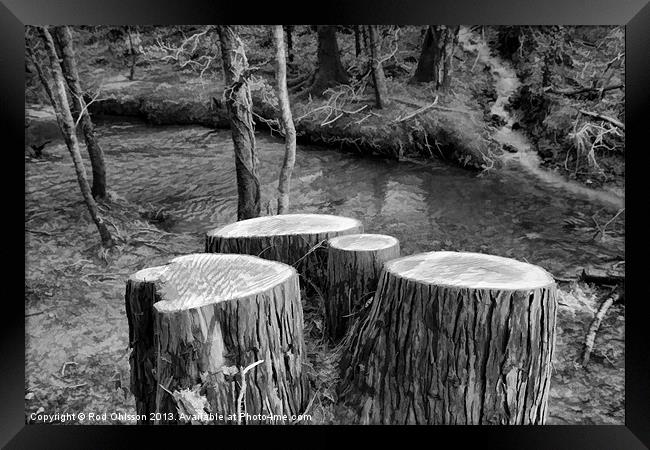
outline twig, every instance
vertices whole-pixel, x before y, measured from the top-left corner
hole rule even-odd
[[[322,246],[327,240],[328,239],[324,239],[309,249],[307,253],[297,260],[291,265],[295,267],[301,260],[302,260],[317,249]]]
[[[40,234],[48,236],[54,236],[54,234],[44,231],[30,229],[26,228],[25,230],[28,232],[35,234]]]
[[[250,370],[265,361],[264,360],[260,360],[251,364],[245,368],[240,367],[240,371],[242,382],[238,396],[237,401],[237,423],[241,425],[241,419],[242,415],[241,410],[243,400],[244,402],[246,388],[247,384],[245,374]]]
[[[97,91],[97,92],[91,100],[90,102],[86,103],[83,98],[83,95],[76,95],[77,98],[82,107],[81,111],[80,111],[76,121],[75,122],[75,128],[76,128],[84,115],[91,104],[97,101],[100,93],[100,91]]]
[[[471,67],[470,71],[473,72],[476,65],[479,60],[480,54],[481,53],[477,51],[477,55],[475,60],[472,66]]]
[[[422,107],[417,110],[406,116],[395,120],[396,123],[400,123],[410,119],[432,108],[437,104],[438,100],[438,96],[436,96],[433,102],[430,104],[426,106]]]
[[[66,369],[68,365],[77,365],[77,363],[75,362],[64,362],[61,371],[61,376],[64,377],[65,375],[65,369]]]
[[[589,361],[592,350],[594,345],[597,332],[606,313],[613,303],[619,299],[620,295],[614,288],[608,295],[605,301],[602,303],[591,324],[586,338],[583,359],[582,363],[583,367],[586,367]]]

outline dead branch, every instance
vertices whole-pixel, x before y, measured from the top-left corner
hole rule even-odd
[[[75,128],[77,127],[86,112],[91,104],[97,101],[106,100],[104,99],[98,99],[100,92],[101,91],[97,91],[97,92],[92,98],[90,102],[86,103],[82,95],[74,95],[78,98],[79,104],[83,106],[75,122]]]
[[[438,96],[436,96],[434,100],[431,104],[424,106],[409,114],[401,118],[396,119],[395,121],[396,123],[400,123],[410,119],[432,108],[437,104],[438,100]]]
[[[447,107],[439,105],[432,105],[434,104],[427,105],[423,105],[419,103],[414,102],[395,97],[390,97],[391,100],[407,105],[414,107],[421,108],[425,107],[444,111],[455,112],[466,114],[470,116],[473,116],[477,114],[477,112],[459,108]]]
[[[589,328],[586,339],[582,363],[583,367],[586,367],[589,361],[591,353],[592,352],[598,330],[605,315],[613,303],[619,300],[620,296],[619,290],[615,288],[608,293],[607,297],[600,306]]]
[[[598,92],[603,93],[611,90],[622,89],[624,88],[624,84],[617,84],[604,87],[600,88],[596,87],[585,87],[573,90],[565,90],[557,89],[551,86],[545,87],[542,91],[558,95],[572,96],[584,93],[591,92]]]
[[[618,120],[608,116],[599,113],[587,111],[585,110],[578,110],[581,114],[596,118],[602,120],[606,121],[622,129],[623,130],[625,130],[625,125],[621,122]]]

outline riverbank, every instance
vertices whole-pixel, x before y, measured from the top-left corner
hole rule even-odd
[[[298,142],[302,144],[315,144],[348,152],[400,159],[404,157],[441,158],[461,166],[477,170],[493,166],[494,156],[488,132],[478,105],[469,105],[449,95],[439,95],[435,105],[430,94],[418,86],[395,84],[390,106],[381,110],[375,109],[371,98],[366,96],[352,100],[346,97],[334,101],[345,88],[331,93],[324,99],[309,99],[296,95],[290,96]],[[230,126],[226,108],[221,101],[223,86],[219,79],[207,83],[198,78],[179,74],[173,78],[167,74],[159,78],[149,73],[144,80],[131,81],[120,75],[111,75],[101,83],[100,99],[91,104],[89,109],[94,116],[111,116],[136,117],[156,125],[179,125],[197,124],[219,129],[226,129]],[[272,78],[261,78],[252,90],[254,117],[258,128],[277,133],[277,119],[276,100],[269,88]],[[91,84],[100,84],[96,79]]]
[[[374,107],[373,90],[368,76],[359,78],[351,85],[333,89],[322,98],[313,98],[292,90],[290,96],[298,142],[304,144],[318,144],[348,152],[394,158],[439,158],[473,170],[481,170],[498,166],[501,150],[491,137],[488,103],[493,100],[493,81],[484,64],[476,64],[472,54],[459,50],[454,60],[455,70],[449,93],[434,93],[429,84],[409,84],[409,72],[414,66],[410,54],[417,55],[417,45],[404,44],[400,57],[385,64],[390,97],[388,106],[382,110]],[[86,44],[78,47],[82,84],[87,87],[91,113],[96,116],[104,115],[137,117],[156,125],[197,124],[220,129],[229,127],[227,112],[222,102],[223,84],[219,71],[200,75],[160,61],[142,60],[137,67],[133,81],[126,78],[128,72],[110,47],[102,46],[86,31],[80,30],[77,37]],[[277,101],[275,97],[273,66],[266,61],[265,44],[247,38],[244,30],[243,35],[248,45],[249,62],[254,69],[250,79],[255,119],[258,128],[277,129]],[[315,51],[313,38],[295,39],[296,51],[306,58],[289,64],[290,78],[299,79],[309,75],[312,68],[310,57]],[[46,103],[36,83],[27,93],[27,103]],[[339,38],[341,48],[350,47],[350,36],[342,33]],[[343,62],[352,66],[356,63],[346,55]],[[417,34],[417,28],[407,28],[404,33]]]

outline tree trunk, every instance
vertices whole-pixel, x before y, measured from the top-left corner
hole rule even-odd
[[[137,54],[134,48],[132,35],[132,31],[131,27],[127,26],[126,31],[128,35],[129,47],[129,54],[131,58],[130,67],[129,80],[134,80],[135,68],[137,60]]]
[[[238,191],[238,220],[243,220],[258,217],[261,209],[260,186],[258,171],[258,162],[252,114],[252,100],[247,78],[248,64],[242,41],[231,26],[217,26],[220,40],[226,86],[224,93],[230,119],[232,136],[235,154]]]
[[[389,104],[388,93],[386,82],[380,58],[378,40],[377,25],[371,25],[367,27],[369,39],[373,84],[375,88],[375,103],[377,108],[384,108]]]
[[[355,46],[355,56],[358,57],[361,55],[361,39],[360,26],[358,25],[354,25]]]
[[[318,40],[318,48],[317,52],[318,66],[314,82],[310,90],[313,95],[321,96],[326,89],[341,84],[348,83],[349,79],[348,75],[341,63],[339,50],[336,37],[335,26],[321,26],[317,26]]]
[[[287,40],[288,58],[289,62],[293,62],[294,58],[293,47],[293,28],[295,28],[291,25],[287,25],[283,27],[286,32]]]
[[[274,26],[273,34],[276,46],[276,74],[277,92],[280,111],[280,122],[284,130],[285,138],[285,151],[284,158],[279,177],[278,190],[279,193],[277,214],[283,214],[288,213],[291,176],[295,164],[296,152],[296,133],[291,112],[287,87],[286,66],[284,40],[282,26]]]
[[[126,304],[133,348],[132,371],[136,386],[147,386],[146,401],[138,403],[138,414],[145,414],[140,406],[154,404],[158,423],[185,422],[177,413],[178,397],[181,391],[199,386],[198,393],[205,398],[212,412],[224,416],[215,423],[266,423],[262,418],[247,419],[245,413],[252,415],[267,414],[291,416],[304,412],[309,399],[309,383],[301,367],[306,357],[303,336],[303,318],[297,272],[289,266],[246,255],[220,255],[194,254],[175,258],[167,265],[143,270],[133,275],[130,282],[147,284],[147,288],[139,291],[141,298]],[[155,370],[140,372],[140,367],[151,368],[152,355],[155,360]],[[243,369],[257,362],[255,366],[242,378]],[[155,387],[154,399],[150,387]],[[145,380],[136,379],[144,375]]]
[[[458,36],[459,26],[452,27],[441,25],[439,26],[429,26],[426,31],[422,47],[420,58],[414,75],[411,81],[416,82],[435,82],[435,89],[446,89],[450,86],[451,68],[453,60],[453,55]]]
[[[366,27],[362,26],[361,25],[361,30],[363,45],[365,49],[368,49],[369,47],[367,30]]]
[[[344,362],[346,386],[351,387],[342,394],[351,405],[359,410],[362,423],[404,424],[541,424],[545,422],[551,370],[557,302],[554,279],[542,268],[505,258],[473,253],[431,252],[393,260],[385,265],[369,316],[351,341],[350,360]]]
[[[358,316],[364,310],[364,306],[374,295],[384,262],[399,257],[400,250],[399,241],[391,236],[372,234],[358,234],[336,237],[328,241],[328,292],[325,304],[326,320],[326,330],[331,340],[336,341],[344,335],[353,316]]]
[[[92,121],[83,98],[84,93],[81,87],[76,62],[71,32],[67,26],[63,26],[54,28],[56,38],[59,45],[63,74],[73,99],[72,104],[72,108],[74,113],[78,118],[81,113],[81,125],[92,169],[92,194],[95,199],[102,199],[106,198],[106,177],[104,157],[103,151],[96,138]]]
[[[231,224],[207,233],[205,251],[212,253],[231,253],[255,255],[267,259],[281,262],[294,266],[305,280],[307,287],[314,287],[319,290],[321,295],[326,287],[327,261],[327,253],[325,246],[326,240],[340,235],[362,233],[363,225],[358,220],[339,216],[312,214],[285,214],[274,216],[267,216]]]
[[[53,38],[46,27],[37,27],[45,47],[49,61],[50,74],[48,75],[40,68],[37,59],[33,61],[36,66],[42,81],[47,86],[46,90],[51,97],[56,115],[57,121],[67,147],[71,155],[81,192],[91,217],[99,232],[102,244],[106,248],[113,246],[112,238],[108,229],[100,216],[88,182],[84,164],[80,153],[75,126],[65,90],[65,84]]]

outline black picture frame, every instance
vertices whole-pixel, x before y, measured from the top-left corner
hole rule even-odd
[[[172,446],[175,440],[191,445],[198,434],[216,444],[224,444],[224,436],[234,440],[233,445],[251,446],[251,438],[282,444],[290,441],[305,447],[321,441],[320,434],[357,432],[367,437],[383,439],[389,435],[402,439],[416,435],[404,443],[429,442],[433,445],[444,445],[442,438],[451,439],[455,446],[469,444],[501,448],[592,448],[647,448],[650,444],[650,357],[645,345],[650,342],[649,285],[644,279],[650,267],[645,216],[648,206],[644,176],[650,165],[646,133],[650,103],[650,7],[646,0],[548,0],[543,2],[507,0],[478,2],[474,0],[414,1],[343,1],[314,3],[309,13],[306,4],[237,2],[195,0],[175,1],[129,0],[112,1],[106,0],[0,0],[0,64],[2,76],[0,106],[4,131],[12,138],[3,155],[6,169],[1,177],[7,213],[5,242],[15,243],[24,232],[20,225],[19,210],[24,208],[24,192],[19,189],[20,183],[9,176],[24,159],[16,147],[24,140],[24,25],[175,24],[235,23],[240,24],[301,23],[373,24],[378,23],[511,24],[626,25],[626,207],[626,296],[626,369],[625,426],[465,427],[255,427],[253,434],[250,427],[197,427],[75,426],[26,425],[24,410],[24,309],[18,295],[5,295],[0,358],[0,410],[0,443],[10,448],[90,448],[112,448],[132,445],[141,433],[149,446],[158,440]],[[6,288],[11,287],[14,270],[17,278],[23,268],[13,259],[21,260],[17,244],[15,254],[5,255],[5,261],[12,261],[4,270]]]

